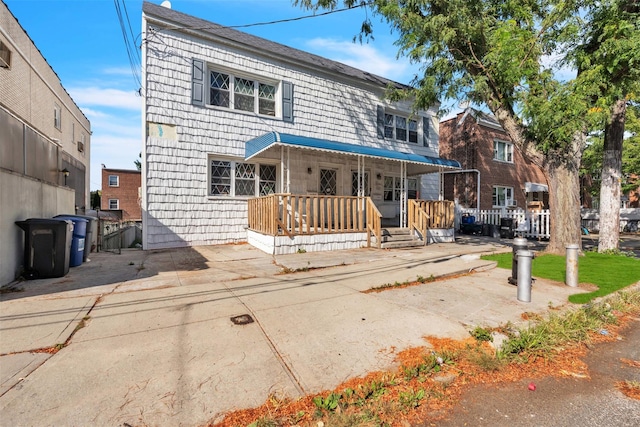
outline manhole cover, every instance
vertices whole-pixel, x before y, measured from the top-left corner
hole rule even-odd
[[[247,314],[242,314],[244,315],[235,316],[230,318],[233,324],[240,325],[244,325],[249,324],[254,322],[254,320],[251,316]]]

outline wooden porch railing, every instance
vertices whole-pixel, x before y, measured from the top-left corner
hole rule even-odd
[[[410,234],[413,236],[416,231],[422,236],[424,245],[427,245],[428,239],[427,234],[429,226],[429,216],[417,200],[408,200],[408,226]]]
[[[377,247],[380,250],[382,242],[381,227],[381,222],[382,216],[380,212],[376,206],[373,202],[370,197],[366,197],[366,211],[367,233],[367,247],[371,247],[371,233],[376,237]]]
[[[368,197],[346,196],[306,195],[283,194],[271,194],[271,195],[250,199],[248,203],[248,220],[250,229],[262,233],[275,236],[285,234],[291,237],[297,235],[308,235],[330,233],[364,232],[368,230],[376,235],[379,243],[381,234],[380,227],[381,217],[380,213]]]
[[[423,238],[425,245],[427,244],[427,233],[430,228],[449,229],[455,227],[455,207],[453,201],[438,201],[416,200],[409,200],[408,207],[408,226],[411,233],[417,231]]]

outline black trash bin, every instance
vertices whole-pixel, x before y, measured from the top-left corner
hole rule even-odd
[[[24,254],[24,276],[28,279],[63,277],[69,272],[70,251],[73,229],[73,223],[66,220],[33,218],[14,222],[25,231]]]
[[[514,222],[513,218],[501,218],[500,223],[500,237],[503,238],[513,238],[514,236]]]

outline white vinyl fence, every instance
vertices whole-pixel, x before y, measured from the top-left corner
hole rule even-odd
[[[636,232],[640,231],[640,208],[625,208],[620,210],[620,232]],[[582,226],[588,229],[589,231],[598,233],[599,229],[599,211],[596,209],[581,209]]]
[[[488,210],[482,210],[463,208],[458,208],[456,211],[456,229],[460,229],[461,217],[466,214],[473,216],[476,223],[491,224],[499,227],[502,218],[509,218],[513,219],[513,227],[517,235],[521,235],[525,237],[546,239],[550,238],[550,217],[549,210],[526,211],[521,209],[515,210],[498,209]]]

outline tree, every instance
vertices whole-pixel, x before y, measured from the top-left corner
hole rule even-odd
[[[640,5],[637,1],[619,0],[587,2],[586,7],[589,24],[584,31],[575,31],[579,43],[569,56],[580,72],[579,78],[583,83],[600,88],[598,96],[594,101],[595,107],[604,112],[604,142],[602,152],[602,170],[600,176],[600,229],[598,251],[618,250],[620,221],[620,204],[622,176],[622,157],[627,105],[630,100],[640,88]]]
[[[627,136],[623,142],[622,154],[621,193],[624,194],[637,190],[640,186],[640,120],[638,117],[640,114],[640,107],[632,104],[627,107],[625,119],[625,133]],[[580,174],[589,181],[585,189],[594,198],[600,199],[600,192],[601,188],[600,179],[603,167],[604,147],[604,142],[603,133],[601,132],[590,137],[587,148],[584,151]]]
[[[91,209],[99,209],[101,206],[101,190],[90,191],[90,201]]]
[[[141,151],[139,154],[139,159],[134,160],[134,163],[138,171],[141,171]]]
[[[412,81],[412,89],[392,92],[389,98],[413,97],[416,108],[426,108],[442,98],[465,100],[487,105],[523,155],[542,168],[549,185],[551,217],[551,237],[547,250],[556,253],[564,253],[567,244],[580,242],[579,168],[591,117],[591,100],[599,95],[596,87],[579,83],[577,79],[565,81],[555,78],[550,66],[545,65],[550,55],[560,50],[562,43],[580,27],[579,1],[534,0],[512,1],[482,0],[375,0],[367,4],[387,21],[399,35],[397,42],[401,54],[421,65],[421,73]],[[339,0],[295,0],[293,4],[312,9],[337,7]],[[363,5],[363,0],[342,0],[346,6]],[[362,31],[371,33],[371,25],[363,25]]]

